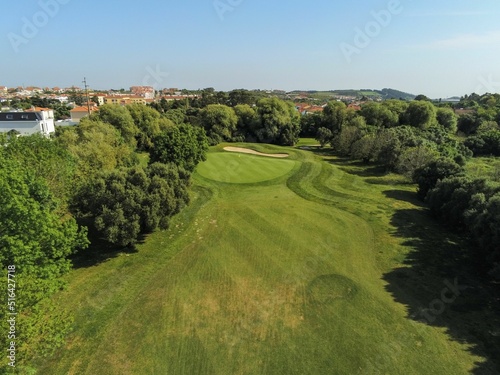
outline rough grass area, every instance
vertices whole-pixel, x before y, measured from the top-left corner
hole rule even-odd
[[[453,328],[462,321],[453,315],[454,307],[463,303],[460,297],[446,305],[436,321],[423,321],[414,313],[439,297],[446,279],[453,280],[454,267],[447,276],[430,268],[411,274],[417,251],[426,248],[435,253],[447,248],[460,246],[458,239],[442,233],[415,199],[414,187],[397,176],[382,174],[379,170],[334,157],[321,157],[309,151],[272,146],[239,144],[264,152],[288,152],[292,161],[220,152],[224,145],[214,148],[195,175],[192,204],[175,218],[169,230],[152,234],[132,253],[119,252],[107,260],[75,269],[68,277],[69,287],[57,296],[59,304],[72,306],[75,316],[74,330],[66,346],[50,359],[39,363],[40,374],[93,374],[180,374],[184,375],[219,374],[312,374],[442,374],[495,373],[484,352],[473,338],[459,335]]]

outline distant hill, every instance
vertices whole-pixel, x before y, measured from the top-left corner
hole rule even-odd
[[[310,90],[312,91],[303,91],[297,90],[292,93],[306,93],[311,94],[314,96],[324,96],[328,95],[349,96],[360,98],[365,97],[373,98],[374,99],[379,98],[384,100],[391,99],[395,99],[412,100],[417,96],[412,94],[389,88],[385,88],[381,90],[366,89],[356,90],[352,89],[342,90],[318,91]]]

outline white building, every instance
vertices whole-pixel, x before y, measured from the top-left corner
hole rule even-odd
[[[12,130],[16,131],[21,135],[29,135],[37,133],[41,133],[45,135],[49,135],[55,131],[53,110],[44,108],[36,108],[23,112],[6,112],[0,113],[0,132],[8,132]]]

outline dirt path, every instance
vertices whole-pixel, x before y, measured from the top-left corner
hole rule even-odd
[[[235,147],[224,147],[225,152],[226,151],[233,152],[237,152],[251,154],[262,156],[272,157],[277,158],[286,158],[290,156],[287,154],[273,154],[261,153],[257,151],[245,148]]]

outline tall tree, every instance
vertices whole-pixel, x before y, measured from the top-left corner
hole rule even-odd
[[[436,108],[431,102],[425,101],[412,101],[409,105],[405,115],[405,118],[409,125],[424,130],[428,128],[437,124],[436,113]]]
[[[214,145],[224,141],[229,141],[232,139],[233,133],[236,129],[238,119],[233,109],[225,105],[214,104],[210,104],[200,112],[200,120],[202,125],[206,131],[211,144]]]
[[[160,113],[156,110],[150,107],[140,104],[133,104],[126,107],[130,114],[136,127],[137,125],[138,131],[135,136],[137,143],[137,147],[139,150],[146,151],[152,147],[152,138],[161,131],[159,123],[160,119]]]
[[[445,107],[441,107],[443,108],[438,108],[437,111],[436,117],[439,124],[445,128],[449,133],[455,134],[457,131],[457,127],[458,119],[453,110],[453,109]]]
[[[344,125],[346,124],[348,116],[347,109],[346,105],[342,102],[336,101],[330,101],[325,107],[323,111],[323,127],[330,129],[334,135],[339,133]]]
[[[259,126],[256,135],[260,142],[280,144],[281,145],[293,145],[297,142],[300,131],[300,116],[293,103],[283,101],[277,98],[265,98],[258,101],[257,106],[257,115]]]
[[[106,123],[110,124],[117,129],[118,129],[125,142],[131,146],[135,147],[137,143],[135,138],[138,134],[139,130],[134,121],[129,111],[124,107],[119,105],[111,104],[106,104],[99,107],[99,111],[95,116],[100,120]]]
[[[150,162],[172,163],[185,169],[191,172],[194,170],[199,162],[206,160],[206,154],[209,145],[205,132],[202,128],[192,126],[187,124],[183,124],[178,126],[174,126],[164,131],[153,138],[154,147],[150,151]]]

